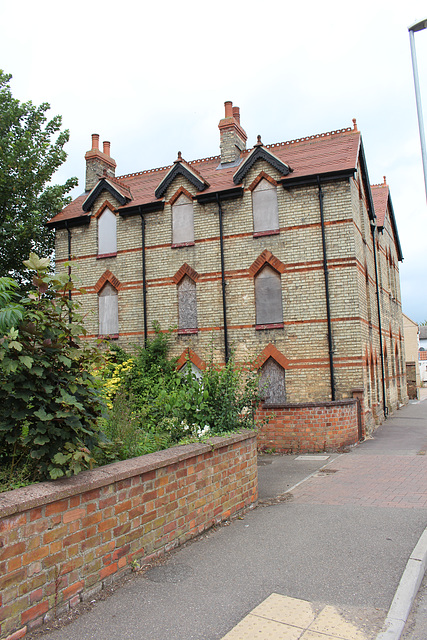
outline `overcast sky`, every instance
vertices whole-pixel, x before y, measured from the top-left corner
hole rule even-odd
[[[427,211],[408,31],[408,26],[427,17],[426,0],[397,1],[366,0],[346,4],[341,0],[281,2],[166,0],[155,2],[73,0],[67,4],[49,0],[12,2],[0,1],[0,68],[14,76],[11,83],[13,95],[21,101],[50,102],[52,115],[60,114],[72,137],[67,145],[68,159],[55,178],[59,183],[76,174],[80,182],[74,196],[84,191],[84,154],[91,146],[91,133],[99,133],[101,140],[109,140],[119,175],[172,164],[179,149],[188,161],[219,154],[219,132],[217,126],[224,113],[223,101],[230,100],[241,109],[241,123],[248,135],[248,148],[254,144],[259,133],[265,145],[350,126],[354,116],[363,139],[371,183],[381,183],[385,174],[390,189],[405,261],[400,265],[403,311],[418,323],[427,319]],[[422,102],[427,122],[427,29],[415,34]]]

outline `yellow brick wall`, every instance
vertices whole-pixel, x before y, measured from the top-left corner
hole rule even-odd
[[[288,402],[331,399],[329,368],[324,274],[318,186],[277,187],[280,231],[278,235],[253,237],[252,196],[248,187],[262,170],[276,180],[281,176],[266,161],[258,160],[245,177],[243,197],[222,201],[226,281],[226,293],[229,342],[239,361],[253,361],[270,341],[290,362],[285,376]],[[366,354],[372,350],[378,364],[380,360],[378,317],[376,304],[374,260],[367,209],[357,176],[354,180],[343,179],[322,183],[329,279],[337,399],[350,398],[354,388],[364,388],[367,408],[378,404],[376,391],[380,382],[370,383]],[[178,317],[176,284],[171,280],[185,262],[197,272],[198,334],[174,337],[171,354],[179,356],[189,347],[204,360],[209,359],[213,347],[217,361],[224,362],[224,342],[218,209],[216,203],[201,204],[194,200],[195,246],[171,248],[172,216],[170,200],[181,186],[195,197],[199,194],[190,182],[179,174],[168,188],[163,211],[146,214],[147,329],[152,332],[153,322],[158,321],[162,330],[176,328]],[[107,269],[120,281],[119,306],[120,345],[127,346],[143,342],[143,320],[141,222],[139,216],[123,218],[117,214],[117,257],[97,259],[97,221],[92,217],[89,227],[72,228],[73,273],[77,273],[88,294],[79,295],[90,336],[97,336],[98,319],[96,283]],[[281,277],[284,328],[255,330],[254,278],[248,273],[251,266],[266,248],[286,267]],[[383,287],[381,295],[383,337],[390,362],[401,324],[400,301],[390,301],[387,289],[385,256],[386,246],[396,253],[388,221],[384,233],[380,235],[378,256]],[[56,240],[58,269],[67,257],[67,231],[58,229]],[[396,379],[388,381],[388,403],[393,409],[399,400]],[[93,213],[107,200],[117,206],[111,195],[104,192],[94,204]],[[365,277],[365,262],[368,270],[368,286]],[[377,379],[380,374],[379,364],[376,369]],[[370,300],[369,318],[367,294]]]

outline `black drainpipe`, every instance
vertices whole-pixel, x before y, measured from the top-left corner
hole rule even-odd
[[[334,369],[333,360],[333,349],[332,332],[329,291],[329,283],[327,261],[326,247],[323,202],[323,195],[320,182],[320,176],[318,175],[317,177],[319,200],[323,252],[323,260],[325,287],[326,306],[327,314],[328,336],[329,363],[330,369],[330,373],[331,395],[332,401],[336,400],[335,389]]]
[[[388,409],[386,403],[385,374],[383,351],[382,332],[381,314],[379,288],[378,270],[377,263],[377,258],[375,238],[375,232],[376,226],[373,220],[371,225],[373,248],[375,271],[376,294],[377,302],[378,319],[379,331],[379,339],[381,360],[382,378],[383,404],[384,418],[386,418],[388,414]]]
[[[217,192],[216,197],[218,206],[219,220],[220,242],[221,269],[222,291],[223,314],[224,330],[224,340],[225,362],[227,363],[229,360],[228,333],[227,326],[226,299],[226,294],[225,296],[226,289],[224,259],[223,232],[222,211],[219,194]]]
[[[68,263],[69,261],[68,269],[69,283],[71,280],[71,230],[68,225],[68,221],[65,221],[65,226],[67,230],[68,238]],[[68,291],[68,297],[70,302],[71,302],[72,296],[71,287]],[[68,315],[69,317],[69,323],[70,325],[72,320],[71,315],[71,308]]]
[[[145,218],[141,210],[141,207],[139,207],[139,211],[141,218],[142,247],[142,268],[143,290],[143,307],[144,329],[144,349],[147,345],[147,338],[148,334],[147,325],[147,299],[146,276],[146,267],[145,244]]]

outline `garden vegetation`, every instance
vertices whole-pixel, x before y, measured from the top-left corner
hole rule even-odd
[[[176,359],[169,357],[170,333],[163,333],[155,325],[154,335],[144,348],[135,348],[131,354],[104,343],[94,346],[84,339],[86,333],[78,303],[67,294],[76,287],[66,271],[54,275],[49,272],[49,260],[31,254],[24,266],[35,274],[32,280],[33,289],[29,293],[11,278],[0,278],[0,490],[6,490],[43,480],[73,475],[84,469],[157,451],[174,445],[203,440],[255,426],[255,411],[260,399],[258,376],[251,370],[238,367],[232,357],[224,368],[215,366],[213,352],[205,370],[196,377],[189,361],[181,371],[176,370]]]

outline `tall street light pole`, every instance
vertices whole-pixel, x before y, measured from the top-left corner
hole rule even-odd
[[[425,137],[422,112],[420,91],[416,55],[414,33],[427,28],[427,18],[415,24],[408,28],[410,39],[411,52],[414,80],[419,128],[424,174],[425,189],[427,198],[427,159]]]

